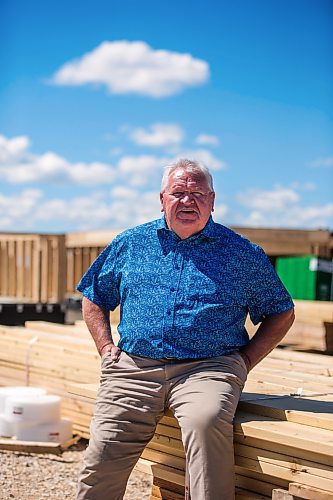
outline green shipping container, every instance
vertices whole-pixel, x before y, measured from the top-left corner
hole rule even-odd
[[[276,263],[276,269],[277,273],[291,295],[293,299],[310,300],[319,300],[328,301],[333,300],[332,293],[332,284],[333,260],[321,258],[311,255],[306,256],[284,257],[277,258]]]

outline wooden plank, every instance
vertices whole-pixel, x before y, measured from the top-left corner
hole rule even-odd
[[[257,461],[260,467],[263,462],[266,462],[289,469],[292,474],[297,475],[298,472],[305,472],[311,475],[322,477],[333,480],[333,467],[324,464],[320,464],[301,458],[297,458],[292,455],[283,454],[278,452],[266,450],[245,445],[236,442],[234,445],[235,451],[236,462],[238,465],[238,458],[248,458]]]
[[[235,420],[234,431],[236,435],[245,435],[249,437],[257,438],[274,443],[284,444],[293,447],[298,450],[303,450],[307,452],[309,456],[316,453],[317,461],[320,456],[321,458],[320,464],[333,465],[333,432],[325,429],[313,428],[305,433],[303,425],[285,421],[279,421],[257,415],[254,421],[253,415],[240,412],[237,412]]]
[[[319,428],[324,429],[333,430],[333,405],[332,396],[328,395],[328,400],[322,400],[305,398],[285,397],[281,399],[269,399],[264,400],[259,398],[256,402],[255,397],[251,400],[246,399],[251,395],[245,394],[244,398],[239,402],[238,409],[242,411],[258,415],[266,416],[280,420],[286,420],[292,422]]]
[[[292,495],[301,497],[302,499],[313,500],[333,500],[333,493],[326,490],[321,489],[308,486],[303,484],[297,483],[290,483],[288,490]]]
[[[314,487],[321,487],[329,491],[333,492],[333,480],[309,474],[307,470],[304,471],[295,464],[294,468],[289,468],[279,465],[277,462],[254,459],[244,457],[236,456],[236,464],[243,469],[247,469],[266,474],[275,477],[281,478],[287,481],[295,481]]]
[[[184,486],[168,481],[154,475],[153,480],[153,485],[166,490],[176,493],[184,495],[185,490]]]
[[[41,242],[39,238],[33,242],[32,253],[31,271],[32,281],[32,294],[31,298],[35,303],[39,303],[41,300]]]
[[[290,446],[284,443],[275,442],[271,442],[266,439],[261,439],[257,437],[252,437],[248,435],[243,434],[239,434],[234,430],[234,443],[242,444],[250,447],[257,448],[261,449],[263,451],[268,450],[266,451],[275,452],[285,456],[294,457],[295,461],[302,460],[307,460],[324,466],[325,457],[321,454],[311,453],[309,456],[309,451],[297,448],[294,446]]]
[[[43,442],[38,442],[22,441],[11,439],[0,439],[0,450],[6,450],[19,452],[36,453],[43,453],[62,454],[62,448],[60,443],[55,443],[51,442],[47,443]]]
[[[16,261],[17,283],[15,296],[19,298],[24,298],[24,294],[25,262],[25,241],[20,240],[16,242]]]
[[[173,491],[169,490],[165,488],[161,488],[158,486],[153,484],[152,489],[152,495],[154,498],[166,500],[184,500],[184,493],[177,493]]]
[[[244,489],[252,491],[258,492],[265,495],[271,496],[271,493],[274,488],[279,488],[288,489],[289,482],[281,478],[273,477],[269,475],[264,473],[242,468],[236,465],[235,464],[236,485]]]
[[[177,470],[160,464],[140,458],[136,465],[136,469],[142,472],[146,473],[155,477],[161,478],[179,485],[184,486],[185,482],[184,474]]]
[[[23,277],[24,287],[23,294],[24,298],[31,298],[32,296],[32,255],[33,243],[30,239],[25,242],[24,257],[24,279]]]
[[[20,266],[20,262],[17,262],[17,242],[13,241],[9,241],[7,245],[7,273],[8,278],[7,293],[10,296],[18,296],[18,277]]]
[[[173,455],[170,455],[164,452],[147,448],[143,452],[141,456],[142,458],[161,464],[172,467],[181,471],[185,472],[185,459],[183,458],[177,457]]]
[[[288,491],[280,489],[274,489],[272,492],[272,500],[298,500],[300,499],[296,498],[291,494]]]

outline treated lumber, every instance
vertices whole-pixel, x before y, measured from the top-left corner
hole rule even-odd
[[[324,464],[320,464],[304,459],[274,451],[271,451],[242,444],[235,442],[235,450],[236,464],[239,465],[242,458],[246,458],[257,461],[259,465],[265,462],[276,465],[280,467],[284,467],[290,471],[294,476],[301,472],[305,472],[310,475],[321,477],[331,480],[333,480],[333,467]]]
[[[253,492],[240,489],[236,487],[235,492],[235,499],[238,500],[266,500],[271,498],[270,496],[266,496]]]
[[[288,489],[289,493],[295,496],[298,496],[303,499],[312,500],[333,500],[333,493],[326,490],[321,489],[308,486],[303,484],[297,483],[290,483]]]
[[[166,500],[184,500],[184,493],[177,493],[173,491],[169,490],[165,488],[161,488],[158,486],[153,484],[152,489],[152,494],[151,498],[161,499]]]
[[[247,480],[252,479],[250,480],[257,481],[261,484],[269,485],[272,488],[288,488],[288,481],[277,477],[273,477],[267,474],[259,473],[255,471],[243,469],[235,464],[235,469],[236,477],[241,476]],[[251,489],[253,488],[245,487],[245,489]]]
[[[271,462],[259,461],[256,459],[252,459],[241,457],[236,457],[236,464],[243,469],[248,469],[278,477],[290,481],[296,480],[307,485],[317,487],[322,487],[330,491],[333,491],[333,480],[321,477],[315,476],[297,469],[293,470]]]
[[[259,399],[249,400],[249,394],[245,393],[238,406],[239,410],[250,413],[269,417],[280,420],[287,420],[287,421],[333,431],[333,402],[331,396],[327,396],[327,400],[313,400],[306,398],[283,397],[282,399],[270,399],[268,395],[266,399]]]
[[[333,303],[329,301],[321,301],[299,300],[294,300],[295,305],[296,317],[297,321],[304,321],[304,322],[317,324],[324,321],[333,322]]]
[[[185,472],[185,459],[171,455],[161,451],[151,449],[151,448],[147,447],[142,453],[141,458],[146,459],[152,461],[156,463],[163,464]]]
[[[136,465],[136,469],[140,471],[161,479],[183,486],[185,485],[185,479],[184,474],[180,471],[176,469],[160,464],[156,464],[155,462],[148,460],[140,458]]]
[[[281,487],[288,488],[288,483],[285,481],[278,478],[274,478],[265,474],[247,470],[241,468],[236,465],[235,468],[235,481],[236,487],[241,488],[247,491],[253,492],[271,498],[272,492],[275,489]]]
[[[47,443],[43,442],[38,442],[22,441],[11,439],[0,439],[0,449],[3,450],[31,453],[44,453],[61,454],[63,450],[61,444],[52,442]]]
[[[333,360],[331,356],[324,356],[323,354],[315,353],[305,353],[294,351],[287,349],[278,347],[269,353],[265,359],[282,359],[290,361],[295,361],[307,364],[311,363],[312,364],[322,365],[327,366],[333,368]]]
[[[240,499],[252,494],[270,498],[273,489],[283,489],[288,491],[288,483],[297,481],[307,487],[332,489],[333,431],[332,426],[333,358],[323,355],[294,352],[284,349],[276,349],[249,374],[236,415],[234,428],[236,480]],[[100,359],[90,335],[81,322],[73,326],[55,325],[29,322],[26,328],[0,327],[0,385],[23,385],[28,372],[31,385],[38,385],[62,397],[62,415],[72,419],[74,431],[85,438],[89,438],[89,425],[94,406],[100,369]],[[153,476],[182,486],[184,479],[185,457],[179,426],[171,411],[167,411],[159,423],[155,434],[143,454],[137,467],[148,468]],[[36,335],[39,339],[29,348],[29,343]],[[294,396],[302,387],[302,397]]]
[[[274,489],[272,492],[272,500],[302,500],[298,498],[300,497],[295,497],[287,491],[282,489]]]
[[[316,463],[321,456],[320,463],[328,465],[333,465],[333,432],[325,429],[313,428],[305,432],[305,427],[301,424],[285,421],[279,421],[268,417],[256,416],[255,421],[252,414],[237,412],[235,419],[234,428],[236,435],[245,435],[248,437],[256,438],[267,441],[293,447],[297,450],[302,450],[307,452],[310,457],[315,453]]]

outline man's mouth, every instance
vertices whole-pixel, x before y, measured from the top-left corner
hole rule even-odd
[[[178,210],[177,214],[182,218],[193,217],[193,216],[197,216],[197,211],[193,209],[180,209],[182,210]]]

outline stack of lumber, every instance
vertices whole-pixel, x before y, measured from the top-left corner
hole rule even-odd
[[[300,300],[295,300],[295,311],[296,319],[288,333],[282,341],[280,345],[288,346],[298,350],[312,351],[316,351],[328,354],[333,354],[333,302]],[[250,333],[254,333],[256,328],[248,319],[246,326]]]
[[[333,360],[330,356],[291,351],[277,348],[250,373],[236,414],[234,430],[237,498],[271,498],[273,490],[276,498],[280,495],[290,498],[303,491],[299,498],[320,498],[318,490],[322,490],[328,499],[333,497]],[[72,419],[75,431],[84,437],[89,437],[89,424],[93,409],[99,375],[100,361],[88,332],[81,322],[73,326],[67,326],[38,322],[28,322],[24,328],[0,326],[0,385],[37,385],[63,397],[62,415]],[[185,462],[180,430],[174,416],[168,411],[159,423],[154,437],[147,447],[136,467],[153,475],[154,486],[151,498],[173,499],[184,498],[184,478]]]
[[[86,436],[86,429],[88,428],[93,406],[90,402],[86,405],[68,393],[69,384],[86,382],[98,383],[99,377],[100,359],[86,326],[67,326],[45,322],[26,322],[26,327],[12,327],[0,325],[0,386],[25,385],[38,386],[46,389],[49,393],[56,394],[62,397],[62,416],[70,418],[74,424],[74,431]]]
[[[285,494],[286,499],[294,498],[287,487],[293,484],[291,491],[297,491],[294,483],[298,483],[298,498],[318,498],[318,488],[326,499],[333,498],[333,359],[327,356],[276,349],[250,373],[236,415],[234,429],[237,498],[271,498],[273,490],[278,490],[275,496]],[[158,425],[154,437],[145,450],[137,465],[138,469],[153,476],[153,492],[151,498],[176,499],[184,498],[185,470],[185,459],[179,427],[171,412],[167,412]],[[79,384],[70,388],[71,392],[77,395],[82,402],[94,401],[97,387],[93,384]]]

